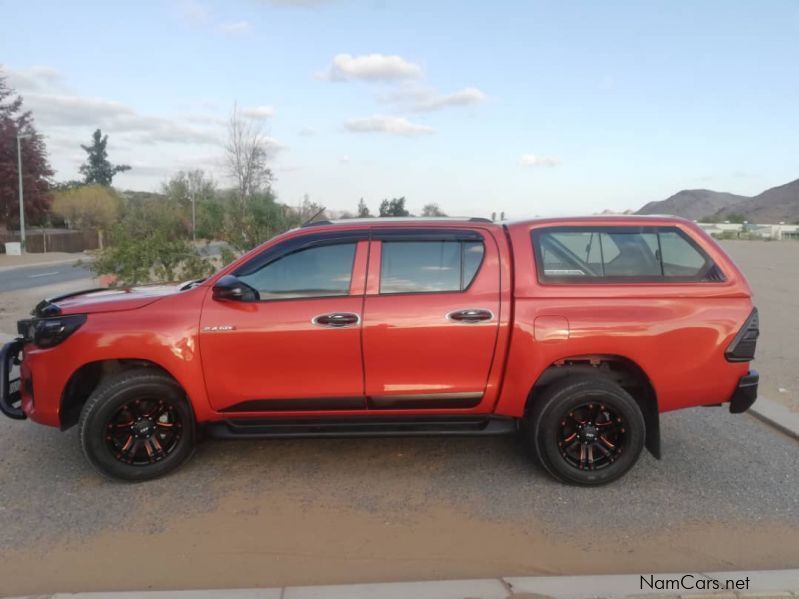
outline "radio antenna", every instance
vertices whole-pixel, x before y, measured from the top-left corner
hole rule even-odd
[[[301,227],[304,227],[312,223],[317,217],[323,213],[326,209],[325,207],[322,207],[307,220],[306,221],[302,223]]]

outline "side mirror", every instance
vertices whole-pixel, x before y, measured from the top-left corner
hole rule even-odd
[[[260,298],[258,291],[232,275],[225,275],[217,281],[213,287],[213,299],[224,301],[232,301],[251,302],[258,301]]]

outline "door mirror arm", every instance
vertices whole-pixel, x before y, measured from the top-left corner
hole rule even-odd
[[[258,301],[260,298],[259,292],[236,277],[232,275],[225,275],[214,284],[212,292],[214,300],[223,301],[229,301],[252,302]]]

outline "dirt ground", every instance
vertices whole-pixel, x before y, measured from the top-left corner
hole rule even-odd
[[[798,444],[748,415],[732,415],[722,408],[700,408],[667,414],[663,418],[664,460],[646,455],[622,481],[600,488],[574,488],[557,483],[535,466],[518,438],[329,439],[254,441],[211,441],[201,444],[192,461],[168,477],[135,486],[101,479],[83,460],[74,428],[66,433],[25,422],[0,421],[0,595],[80,591],[221,588],[489,577],[508,575],[723,571],[796,567],[799,550]]]

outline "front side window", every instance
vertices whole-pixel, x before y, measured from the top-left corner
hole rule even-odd
[[[723,280],[723,276],[709,257],[684,234],[675,228],[637,227],[571,227],[536,230],[532,233],[540,279],[544,281],[562,283],[596,282],[650,282],[717,281]]]
[[[262,300],[286,299],[346,295],[349,293],[356,243],[341,243],[341,244],[317,246],[299,250],[281,257],[267,264],[254,272],[237,277],[258,291]]]
[[[382,246],[380,294],[462,291],[466,289],[475,277],[482,262],[484,251],[483,243],[478,241],[383,241]]]

